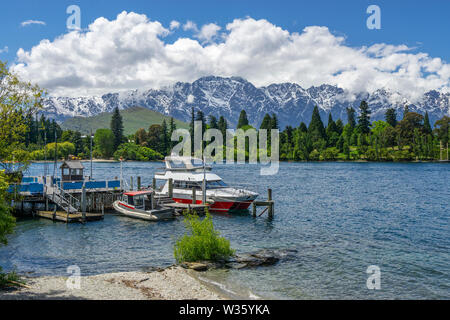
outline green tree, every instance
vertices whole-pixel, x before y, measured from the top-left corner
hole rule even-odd
[[[194,144],[194,136],[195,118],[194,108],[192,105],[191,112],[191,119],[189,127],[189,132],[191,139],[191,153],[193,152]]]
[[[218,124],[217,119],[214,115],[210,115],[209,118],[209,124],[210,128],[214,129],[218,129]]]
[[[386,110],[385,115],[385,121],[394,128],[397,125],[396,112],[397,111],[393,108],[390,108]]]
[[[311,136],[313,142],[314,142],[320,139],[326,139],[326,135],[324,126],[320,116],[319,110],[317,106],[315,106],[313,110],[311,121],[308,128],[308,132]]]
[[[226,133],[228,126],[226,119],[222,116],[220,116],[218,123],[218,128],[221,132],[223,137],[223,142],[225,146],[226,143]]]
[[[367,103],[363,100],[360,105],[360,113],[358,117],[358,128],[360,132],[364,134],[368,134],[370,131],[370,124],[371,126],[370,120],[370,116],[371,112],[369,108]]]
[[[306,124],[303,122],[301,122],[298,128],[299,132],[303,132],[306,133],[308,129],[307,128]]]
[[[429,117],[427,110],[424,117],[423,126],[423,132],[428,135],[432,133],[432,130],[429,118]]]
[[[19,161],[24,166],[19,169],[24,170],[27,163],[26,154],[22,153],[21,158],[17,158],[18,155],[17,150],[24,145],[28,129],[27,124],[42,107],[42,101],[45,93],[39,87],[27,82],[22,81],[14,74],[8,70],[5,63],[0,60],[0,166],[9,171],[13,170],[12,165],[14,161]]]
[[[249,124],[247,117],[246,111],[244,110],[242,110],[240,114],[237,126],[237,129],[239,129]]]
[[[272,119],[270,115],[266,113],[264,117],[260,126],[260,129],[263,129],[270,130],[272,125]]]
[[[104,158],[109,158],[113,155],[114,151],[114,136],[113,132],[109,129],[97,129],[97,130],[94,136],[94,142],[96,151]]]
[[[171,140],[172,139],[172,135],[174,131],[176,131],[177,128],[173,117],[171,117],[169,125],[169,135],[168,135],[170,147],[170,151],[172,150],[175,145],[176,142]]]
[[[7,245],[7,235],[12,233],[15,225],[15,219],[11,214],[11,210],[8,199],[9,195],[7,190],[9,186],[7,180],[8,180],[3,170],[0,173],[0,244]]]
[[[113,141],[113,149],[116,150],[122,142],[123,140],[123,120],[118,108],[117,106],[114,110],[113,114],[111,119],[110,128],[114,136]]]
[[[355,109],[352,107],[346,109],[347,111],[347,124],[348,124],[352,127],[350,128],[355,128],[356,124],[355,115]]]
[[[169,151],[169,143],[168,130],[167,125],[165,120],[164,118],[161,127],[161,134],[160,138],[162,147],[161,148],[162,153],[163,155],[167,155]]]
[[[279,129],[279,125],[277,116],[274,114],[272,114],[271,123],[271,129]]]
[[[437,137],[439,141],[443,141],[442,142],[445,147],[449,142],[450,128],[450,118],[449,116],[445,116],[439,120],[435,122],[435,130]]]
[[[164,146],[161,140],[162,134],[163,136],[163,131],[162,126],[157,124],[154,124],[149,127],[147,137],[147,146],[152,149],[160,153],[164,153]]]
[[[344,125],[342,120],[340,119],[339,118],[336,122],[336,129],[338,134],[341,135],[343,131]]]

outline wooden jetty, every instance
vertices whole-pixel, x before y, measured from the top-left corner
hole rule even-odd
[[[104,219],[104,214],[100,213],[86,213],[84,218],[82,213],[71,213],[69,214],[65,211],[41,211],[37,210],[34,216],[42,218],[50,219],[54,221],[58,221],[68,223],[79,222],[96,221]]]
[[[253,217],[259,217],[263,215],[267,210],[268,214],[268,218],[272,219],[274,215],[274,202],[272,199],[272,189],[268,189],[268,197],[267,201],[254,201],[252,204],[252,213]],[[266,207],[258,216],[257,214],[257,207],[260,207],[258,206],[262,206]]]
[[[22,184],[14,187],[10,192],[18,192],[20,196],[20,203],[16,203],[16,210],[24,212],[24,204],[29,204],[34,215],[40,217],[68,223],[71,222],[85,222],[98,220],[103,218],[105,210],[112,209],[112,204],[122,196],[123,189],[122,182],[116,179],[111,181],[105,180],[96,180],[84,179],[83,170],[84,169],[80,161],[64,161],[61,167],[61,180],[51,176],[42,177],[26,177],[22,180]]]

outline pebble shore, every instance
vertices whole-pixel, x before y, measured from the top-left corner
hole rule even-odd
[[[26,282],[29,288],[15,288],[4,291],[0,291],[0,300],[76,300],[80,299],[109,300],[179,300],[184,299],[197,300],[221,300],[226,298],[208,287],[189,274],[196,271],[189,270],[179,267],[171,267],[160,271],[144,272],[128,272],[112,273],[81,277],[79,289],[75,288],[71,289],[67,286],[68,277],[46,277],[26,278]]]

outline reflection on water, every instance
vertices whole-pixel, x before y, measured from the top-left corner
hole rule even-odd
[[[450,298],[450,280],[449,167],[445,164],[343,163],[282,163],[276,176],[260,176],[257,165],[216,165],[213,169],[229,183],[257,191],[265,198],[268,187],[273,188],[275,204],[275,217],[271,222],[264,217],[253,219],[250,214],[228,215],[214,215],[214,224],[239,252],[248,252],[263,248],[284,248],[297,250],[296,256],[271,267],[241,270],[213,271],[200,276],[226,286],[223,290],[230,290],[240,296],[297,299],[328,298]],[[152,266],[165,266],[174,263],[173,246],[175,239],[185,233],[181,218],[173,221],[153,223],[108,214],[104,221],[67,225],[44,220],[27,219],[18,222],[15,234],[9,237],[10,245],[0,248],[0,264],[8,269],[14,266],[21,272],[33,272],[37,275],[66,274],[67,266],[77,264],[84,275],[108,272],[134,270]],[[150,184],[154,173],[161,163],[132,163],[124,163],[124,177],[129,181],[130,176],[141,176],[144,185]],[[120,163],[94,163],[94,177],[98,179],[120,176]],[[381,269],[381,290],[374,291],[366,289],[366,270],[369,265],[378,265]],[[30,175],[36,175],[43,171],[43,164],[34,164],[30,169]]]

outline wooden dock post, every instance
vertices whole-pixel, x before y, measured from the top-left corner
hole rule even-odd
[[[268,216],[269,218],[273,218],[274,210],[274,204],[272,200],[272,189],[269,188],[268,191],[268,199],[269,205]]]
[[[152,210],[156,208],[155,198],[155,194],[153,191],[151,194],[151,208]]]
[[[256,204],[254,201],[252,204],[252,213],[253,217],[256,217],[257,213],[256,212],[257,209]]]
[[[141,189],[141,178],[139,175],[137,178],[137,190],[140,191]]]
[[[152,189],[155,190],[156,190],[156,178],[153,177],[152,184]]]
[[[194,186],[192,189],[192,204],[196,204],[196,189]]]
[[[86,221],[86,190],[85,185],[83,185],[82,190],[81,198],[82,216],[82,222],[85,223]]]
[[[171,177],[169,180],[168,190],[168,194],[169,198],[173,198],[173,180]]]
[[[130,190],[133,191],[133,186],[134,188],[133,183],[133,178],[131,175],[130,180]]]

